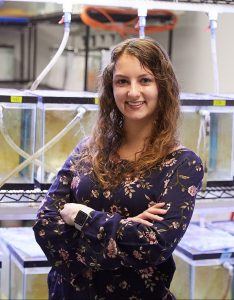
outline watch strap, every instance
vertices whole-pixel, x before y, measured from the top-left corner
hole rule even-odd
[[[91,211],[93,211],[92,209],[87,207],[89,209],[83,209],[79,210],[74,220],[74,224],[76,229],[80,231],[81,231],[83,227],[84,227],[87,222],[91,217],[90,215]]]

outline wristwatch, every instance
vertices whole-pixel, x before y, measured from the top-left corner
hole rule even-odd
[[[80,231],[81,231],[84,226],[89,219],[91,219],[90,212],[88,213],[84,212],[86,211],[80,210],[79,211],[76,216],[74,220],[75,228]]]

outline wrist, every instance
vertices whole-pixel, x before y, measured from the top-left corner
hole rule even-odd
[[[92,208],[85,206],[81,206],[83,207],[79,210],[74,219],[74,225],[77,230],[81,231],[85,225],[91,218],[91,212],[94,211]]]
[[[90,215],[92,211],[93,211],[95,210],[87,206],[83,205],[81,209],[80,210],[89,215]]]

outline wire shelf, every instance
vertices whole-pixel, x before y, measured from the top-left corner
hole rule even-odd
[[[39,189],[34,189],[36,190],[0,190],[0,205],[5,203],[13,203],[11,204],[18,203],[25,203],[23,204],[32,203],[40,203],[44,197],[46,193],[47,192]]]
[[[47,190],[34,189],[36,190],[0,190],[0,220],[35,220],[38,209],[47,192]],[[205,191],[200,191],[197,196],[196,206],[195,209],[196,213],[216,213],[221,211],[230,212],[234,211],[234,186],[221,186],[219,187],[207,187]]]
[[[43,199],[45,196],[47,192],[47,190],[33,189],[35,190],[0,190],[0,205],[6,203],[13,203],[11,204],[18,203],[26,204],[33,203],[40,203]],[[203,191],[199,191],[197,195],[197,199],[227,199],[234,198],[234,186],[217,186],[215,187],[208,187]]]
[[[208,187],[203,191],[198,192],[197,197],[197,199],[228,199],[233,198],[234,200],[234,186],[219,186],[215,187]]]

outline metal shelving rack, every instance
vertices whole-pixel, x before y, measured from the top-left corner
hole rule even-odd
[[[24,190],[21,186],[19,188],[12,186],[7,189],[0,189],[0,219],[33,219],[40,204],[47,191],[39,189],[35,186],[34,188],[28,190],[26,186]],[[181,100],[182,110],[198,110],[203,108],[215,111],[221,109],[234,112],[234,95],[214,96],[216,95],[196,94],[191,94],[181,93]],[[28,91],[23,93],[22,94],[22,102],[27,102],[27,98],[31,96],[38,96],[39,99],[42,96],[47,103],[58,103],[60,98],[66,97],[66,101],[74,101],[74,97],[76,98],[77,104],[86,105],[96,105],[98,102],[97,94],[95,93],[68,92],[64,91]],[[212,201],[222,200],[222,205],[228,205],[229,211],[234,211],[234,185],[226,184],[219,182],[215,185],[208,185],[205,190],[200,191],[197,196],[198,203],[202,205],[204,200],[207,205],[207,200]],[[6,90],[5,96],[3,91],[1,97],[4,101],[11,101],[11,97],[18,93],[17,90]]]
[[[234,0],[169,0],[160,1],[148,0],[101,0],[95,0],[95,6],[103,6],[123,8],[134,8],[138,9],[144,6],[147,10],[154,9],[167,9],[177,11],[197,11],[204,12],[227,13],[234,13]],[[20,215],[18,206],[22,204],[22,217],[30,217],[34,216],[35,210],[39,205],[46,192],[39,189],[34,189],[32,190],[0,190],[0,219],[3,219],[7,215],[11,214],[15,218]],[[199,192],[198,197],[199,201],[210,199],[233,199],[234,195],[234,185],[232,186],[207,187],[205,191]],[[217,107],[217,100],[220,100],[218,95],[216,100],[215,96],[209,97],[208,94],[205,100],[201,100],[198,95],[193,95],[192,99],[186,95],[183,95],[181,102],[182,106],[190,107],[193,106],[197,107],[208,106]],[[65,0],[73,5],[94,5],[94,0]],[[226,101],[219,105],[224,105],[228,109],[234,106],[234,96],[226,96],[221,101]],[[61,15],[62,13],[62,5],[65,1],[53,0],[37,0],[33,1],[25,0],[18,0],[18,2],[47,2],[61,4]],[[93,99],[89,100],[93,103],[96,103],[96,95]],[[33,21],[34,25],[37,20],[36,16]],[[12,0],[6,0],[6,2],[15,2]],[[31,75],[30,71],[27,72],[32,76]],[[232,204],[234,211],[234,205]],[[40,19],[38,15],[38,20]]]
[[[140,8],[143,4],[148,9],[166,9],[184,11],[196,11],[218,13],[234,13],[234,1],[228,0],[179,0],[173,1],[167,0],[163,1],[143,0],[111,0],[95,0],[95,6],[107,6],[127,8]],[[0,220],[31,220],[35,219],[36,213],[47,191],[35,188],[31,190],[0,190]],[[224,185],[220,182],[220,184],[207,186],[205,190],[201,190],[198,194],[195,208],[195,212],[203,219],[207,214],[220,212],[229,213],[234,211],[234,184]],[[214,112],[221,107],[225,111],[234,111],[234,95],[206,95],[205,99],[198,94],[188,95],[182,93],[181,98],[182,111],[184,109],[190,110],[194,108],[198,110],[202,108],[207,109]],[[195,272],[193,268],[189,276],[191,285],[190,298],[194,300],[194,292]],[[74,4],[85,5],[94,5],[93,0],[73,0],[69,1]],[[97,99],[94,94],[89,100],[89,104],[97,104]],[[184,255],[183,259],[193,266],[194,260],[189,261]],[[29,2],[54,2],[59,3],[59,0],[55,1],[28,1]],[[214,259],[210,260],[211,265],[214,265]],[[218,264],[222,263],[219,256],[218,258]],[[234,287],[232,293],[232,297],[234,294]],[[233,264],[233,257],[230,262]],[[232,279],[232,285],[234,286],[234,282]],[[28,0],[22,0],[23,3]]]

